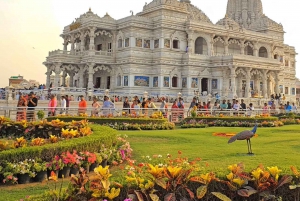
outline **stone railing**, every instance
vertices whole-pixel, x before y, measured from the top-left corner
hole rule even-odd
[[[95,55],[99,55],[108,56],[112,56],[112,52],[104,51],[95,51]]]
[[[71,53],[71,51],[57,50],[53,50],[55,51],[50,51],[49,54],[49,56],[59,55],[63,54],[66,55],[70,55]]]

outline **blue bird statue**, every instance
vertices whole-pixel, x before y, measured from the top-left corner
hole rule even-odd
[[[248,154],[253,154],[252,152],[251,143],[250,139],[254,136],[257,130],[258,124],[257,126],[257,122],[254,127],[251,131],[247,130],[241,132],[237,134],[229,139],[228,144],[232,143],[237,140],[247,140],[248,152]]]

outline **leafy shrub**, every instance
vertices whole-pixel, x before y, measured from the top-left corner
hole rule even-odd
[[[15,162],[22,161],[29,158],[41,158],[42,160],[49,161],[53,159],[57,155],[59,155],[64,152],[75,150],[79,151],[84,151],[88,150],[91,152],[99,152],[103,143],[108,146],[112,146],[115,141],[117,134],[117,132],[109,127],[97,125],[90,125],[94,132],[92,135],[80,138],[76,138],[57,142],[58,143],[52,144],[48,144],[41,146],[28,147],[24,147],[16,149],[6,150],[0,152],[0,161],[6,161]]]

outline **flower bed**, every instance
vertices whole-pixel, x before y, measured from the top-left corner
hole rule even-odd
[[[34,181],[42,181],[47,179],[47,172],[52,171],[59,172],[60,177],[67,177],[71,174],[76,174],[82,166],[88,172],[92,166],[100,163],[117,165],[130,158],[132,150],[129,143],[126,139],[126,136],[116,136],[115,134],[113,140],[103,141],[99,138],[94,140],[96,145],[98,140],[102,141],[102,144],[98,144],[98,146],[91,150],[89,146],[84,148],[82,147],[76,148],[75,146],[65,151],[63,149],[56,151],[54,157],[50,158],[49,156],[29,156],[24,160],[18,160],[14,159],[8,160],[1,160],[0,167],[0,176],[4,184],[27,183]],[[24,181],[24,177],[28,179]],[[0,155],[5,152],[6,151],[0,153]],[[105,138],[109,138],[106,135]]]
[[[175,124],[170,122],[169,123],[167,119],[161,118],[163,119],[151,118],[142,118],[120,117],[105,117],[101,118],[87,117],[89,118],[81,117],[66,117],[60,116],[62,117],[51,117],[47,118],[48,121],[52,121],[54,119],[59,118],[57,119],[62,120],[65,122],[69,122],[73,120],[87,120],[92,123],[109,126],[112,128],[119,130],[166,130],[173,129],[175,128]]]
[[[104,167],[99,167],[95,169],[96,177],[88,177],[84,172],[79,176],[73,176],[68,189],[61,189],[51,190],[42,196],[30,197],[24,200],[30,201],[49,200],[57,200],[58,196],[62,201],[71,200],[119,200],[123,201],[148,200],[208,200],[212,201],[223,200],[254,200],[280,200],[280,198],[285,198],[285,200],[299,200],[299,195],[298,190],[300,174],[295,167],[290,167],[294,175],[280,175],[281,170],[276,166],[266,168],[261,165],[247,173],[243,164],[237,164],[229,165],[227,175],[217,177],[218,173],[210,172],[205,172],[204,164],[199,158],[191,161],[181,155],[180,151],[178,157],[174,159],[169,155],[164,159],[157,156],[159,160],[151,160],[151,164],[147,162],[152,158],[148,157],[145,162],[131,162],[125,168],[122,175],[118,172],[120,183],[116,182],[116,178],[109,171],[108,166]],[[57,182],[55,175],[52,178]]]
[[[181,128],[197,128],[216,127],[253,127],[256,123],[253,121],[229,121],[221,119],[217,120],[211,120],[207,121],[206,119],[201,119],[201,120],[197,118],[194,119],[190,118],[185,118],[181,123]],[[264,120],[266,121],[262,121],[259,123],[257,123],[259,127],[277,127],[282,126],[285,124],[281,121],[277,121],[279,120],[274,121],[270,121]]]
[[[252,122],[257,122],[259,123],[265,121],[277,121],[278,119],[278,117],[260,117],[262,116],[251,118],[253,117],[237,117],[221,116],[202,116],[204,117],[199,116],[194,118],[190,117],[184,119],[187,120],[189,120],[194,119],[198,121],[201,120],[205,120],[206,122],[217,121],[215,120],[220,120],[228,122],[234,122],[238,121],[243,122],[243,121]]]

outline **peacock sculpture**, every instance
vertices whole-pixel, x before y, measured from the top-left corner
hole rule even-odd
[[[257,130],[258,124],[257,126],[257,122],[254,127],[251,131],[247,130],[241,132],[237,134],[229,139],[228,144],[232,143],[237,140],[247,140],[248,152],[248,154],[253,154],[252,152],[251,143],[250,139],[254,136]]]

